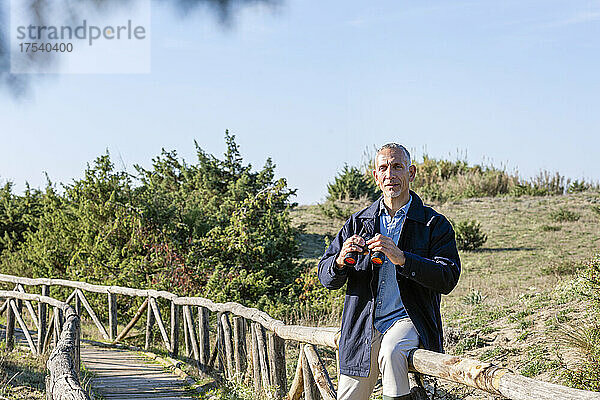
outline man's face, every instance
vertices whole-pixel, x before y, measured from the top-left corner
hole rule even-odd
[[[375,162],[375,168],[373,174],[378,186],[382,191],[385,197],[391,198],[405,195],[408,196],[409,188],[409,183],[413,181],[416,173],[416,166],[408,166],[408,160],[404,152],[400,149],[385,149],[377,154]]]

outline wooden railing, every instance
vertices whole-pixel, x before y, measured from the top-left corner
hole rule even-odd
[[[89,400],[88,394],[82,389],[79,378],[80,366],[80,319],[75,310],[69,304],[44,295],[38,295],[25,293],[22,285],[18,284],[14,291],[6,291],[0,290],[0,298],[7,299],[0,309],[0,313],[6,311],[6,345],[9,350],[13,348],[15,343],[15,319],[19,324],[32,353],[36,355],[44,353],[49,346],[52,335],[54,346],[46,364],[49,372],[45,381],[47,398],[51,400]],[[22,305],[24,301],[38,332],[37,346],[33,340],[32,336],[22,315]],[[47,329],[47,313],[46,308],[49,304],[54,310],[50,324],[51,328]],[[33,301],[38,302],[38,313],[36,314],[31,303]]]
[[[334,400],[336,396],[335,388],[316,346],[323,346],[337,352],[339,335],[338,329],[287,325],[263,312],[234,303],[215,303],[207,299],[196,297],[180,297],[165,291],[135,289],[116,286],[105,286],[58,279],[32,279],[0,274],[0,281],[20,285],[19,291],[24,292],[24,286],[41,286],[41,294],[48,293],[49,286],[57,286],[74,289],[64,303],[75,301],[75,311],[78,316],[84,308],[105,340],[113,344],[123,341],[145,313],[145,348],[150,349],[153,329],[157,325],[162,344],[169,354],[176,358],[180,356],[180,331],[184,333],[185,354],[194,361],[200,371],[218,375],[228,379],[251,382],[257,393],[262,392],[265,398],[297,400],[304,394],[306,400],[319,399]],[[412,371],[480,389],[489,393],[515,400],[583,400],[600,399],[600,393],[584,391],[522,377],[505,368],[482,362],[418,349],[410,353],[409,362]],[[118,302],[116,296],[135,296],[145,298],[131,320],[119,333],[117,328]],[[287,388],[286,363],[286,340],[299,343],[300,352],[291,386]],[[86,292],[106,295],[108,314],[108,330],[86,299]],[[210,339],[209,318],[210,312],[216,313],[216,338]],[[169,331],[163,319],[161,308],[170,314]],[[46,328],[41,322],[37,327],[41,337],[46,335]],[[37,320],[32,306],[28,307],[33,319]]]

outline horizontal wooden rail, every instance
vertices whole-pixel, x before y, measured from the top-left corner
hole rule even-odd
[[[100,293],[111,293],[131,296],[146,297],[150,296],[163,298],[171,300],[179,297],[167,291],[162,291],[127,288],[128,287],[96,285],[84,282],[66,280],[62,279],[46,278],[27,278],[9,275],[0,274],[0,281],[4,282],[19,283],[23,285],[34,286],[46,285],[51,286],[53,285],[81,289],[89,292]]]
[[[0,281],[31,286],[50,285],[68,287],[96,293],[115,294],[148,298],[161,298],[172,301],[175,305],[200,306],[214,312],[229,312],[261,324],[267,329],[274,332],[283,339],[299,341],[336,348],[337,346],[336,335],[339,328],[322,328],[293,325],[287,325],[282,321],[273,318],[266,313],[256,309],[247,307],[234,302],[222,303],[215,303],[208,299],[197,297],[181,297],[166,291],[135,289],[117,286],[108,286],[96,285],[83,282],[46,278],[25,278],[16,276],[0,274]]]
[[[268,394],[273,387],[278,397],[282,397],[286,389],[284,375],[278,375],[280,369],[285,367],[284,339],[303,343],[294,380],[287,397],[292,400],[300,398],[302,391],[307,399],[314,398],[319,394],[324,398],[330,399],[335,398],[335,391],[325,368],[314,346],[318,345],[338,350],[339,329],[287,325],[264,312],[235,303],[217,303],[201,297],[180,297],[165,291],[134,289],[116,286],[105,286],[65,280],[41,278],[33,279],[0,274],[0,281],[23,285],[63,286],[75,289],[80,295],[73,297],[81,299],[91,316],[95,316],[81,291],[85,291],[108,294],[108,303],[112,302],[110,337],[114,337],[113,344],[123,339],[147,310],[146,333],[147,348],[153,325],[158,325],[166,349],[176,357],[178,352],[179,312],[183,312],[183,332],[185,336],[186,355],[193,358],[201,370],[222,370],[225,376],[240,378],[244,364],[248,366],[247,379],[252,379],[257,390],[262,389]],[[600,400],[600,393],[579,390],[526,378],[507,369],[475,360],[442,354],[419,349],[412,352],[408,363],[412,371],[476,388],[492,394],[499,395],[515,400]],[[120,334],[116,336],[116,294],[146,298],[132,320]],[[44,302],[55,307],[62,303],[48,297],[25,293],[0,291],[0,297],[11,297],[23,300]],[[208,333],[208,311],[217,312],[217,341],[211,353],[209,348]],[[170,333],[166,328],[162,319],[157,299],[164,299],[170,301],[171,319]],[[228,313],[252,322],[248,324],[235,320],[232,328]],[[196,331],[193,308],[198,308],[198,327]],[[104,336],[108,335],[99,320],[94,320]],[[247,329],[249,344],[245,343]],[[245,354],[248,360],[241,361]]]
[[[492,364],[470,359],[433,352],[421,349],[417,349],[412,352],[409,358],[409,367],[412,371],[440,378],[456,383],[462,384],[514,400],[600,400],[600,393],[575,389],[536,380],[519,375],[506,368],[496,366]]]
[[[9,298],[21,300],[25,300],[41,302],[50,305],[54,307],[63,307],[66,303],[56,299],[47,296],[43,296],[35,294],[25,293],[21,292],[0,290],[0,298],[10,299]]]

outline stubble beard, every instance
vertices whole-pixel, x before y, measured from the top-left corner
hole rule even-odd
[[[402,196],[405,192],[405,191],[408,192],[408,186],[406,182],[402,181],[401,180],[398,184],[397,189],[384,189],[382,190],[386,197],[390,198],[394,198]]]

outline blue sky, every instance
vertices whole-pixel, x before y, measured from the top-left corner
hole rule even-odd
[[[365,149],[391,141],[403,143],[419,156],[426,152],[431,156],[447,158],[466,157],[470,163],[490,162],[529,177],[545,169],[576,178],[600,181],[600,164],[596,156],[600,143],[600,1],[377,1],[336,1],[326,2],[289,0],[275,10],[259,6],[248,7],[237,13],[229,27],[221,27],[211,12],[201,8],[183,16],[162,2],[152,4],[152,73],[136,75],[50,75],[34,80],[29,96],[16,101],[5,92],[0,93],[1,142],[0,153],[0,181],[12,180],[20,192],[26,180],[33,186],[44,186],[44,170],[53,181],[68,182],[81,176],[86,164],[108,149],[117,165],[133,172],[133,164],[148,166],[161,149],[175,150],[189,162],[194,159],[194,139],[208,152],[219,155],[224,151],[223,133],[226,128],[235,134],[245,160],[259,168],[269,156],[276,162],[278,175],[286,177],[290,186],[297,189],[300,204],[323,201],[327,184],[345,164],[360,164]]]

